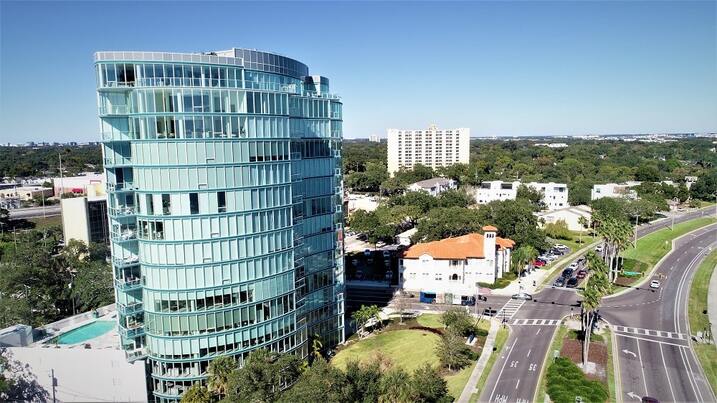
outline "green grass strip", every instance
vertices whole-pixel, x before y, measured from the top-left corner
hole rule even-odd
[[[704,332],[709,325],[709,319],[707,315],[703,313],[707,310],[709,286],[711,276],[714,275],[715,269],[717,265],[717,251],[714,251],[705,258],[698,268],[694,276],[690,289],[688,309],[688,315],[691,333],[695,334],[700,331]],[[717,391],[717,346],[714,344],[703,344],[693,343],[693,348],[712,387],[713,391]]]

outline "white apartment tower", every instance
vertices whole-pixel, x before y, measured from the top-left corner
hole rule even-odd
[[[416,164],[421,164],[435,169],[440,167],[447,166],[457,163],[469,164],[469,146],[470,128],[444,129],[438,129],[436,125],[431,125],[428,129],[420,130],[387,129],[388,143],[388,170],[391,175],[403,168],[410,169]]]

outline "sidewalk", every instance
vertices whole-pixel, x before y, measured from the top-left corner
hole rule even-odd
[[[479,380],[492,353],[497,333],[500,327],[497,320],[491,320],[491,324],[489,332],[477,363],[473,370],[467,383],[457,401],[459,403],[468,403],[472,395],[477,392],[476,387]],[[501,352],[495,352],[498,354]]]
[[[509,296],[522,291],[532,294],[536,291],[546,277],[551,274],[553,266],[547,269],[537,268],[530,273],[518,280],[514,280],[507,286],[503,288],[491,290],[490,295],[498,295]]]
[[[708,294],[708,305],[707,307],[709,320],[711,325],[711,330],[713,342],[714,343],[717,332],[717,272],[713,269],[709,285]]]

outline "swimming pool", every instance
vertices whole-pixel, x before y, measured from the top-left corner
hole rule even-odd
[[[82,326],[60,335],[56,340],[56,344],[77,344],[100,336],[112,330],[116,325],[115,321],[98,320]]]

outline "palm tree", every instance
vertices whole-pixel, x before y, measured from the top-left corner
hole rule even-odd
[[[597,256],[594,252],[589,252],[587,256],[587,264],[590,269],[590,275],[586,282],[581,305],[581,321],[583,337],[582,356],[584,369],[588,363],[590,340],[593,326],[600,303],[602,297],[610,292],[611,288],[611,284],[608,278],[608,269],[604,261]]]
[[[589,221],[583,216],[578,217],[578,222],[580,226],[580,230],[579,243],[582,244],[582,236],[585,229],[589,227]]]
[[[597,233],[602,237],[604,242],[603,253],[603,257],[609,268],[609,280],[614,281],[617,277],[618,265],[618,257],[621,251],[627,248],[632,232],[631,226],[628,222],[610,217],[601,217],[597,229]]]
[[[539,253],[537,249],[530,245],[522,245],[515,250],[512,254],[512,262],[514,266],[515,271],[519,278],[522,273],[522,270],[527,264],[532,262],[538,257]]]
[[[231,373],[238,367],[234,358],[230,356],[222,356],[210,362],[207,368],[208,376],[208,380],[207,387],[209,391],[221,397],[225,396],[227,392],[229,378]]]

